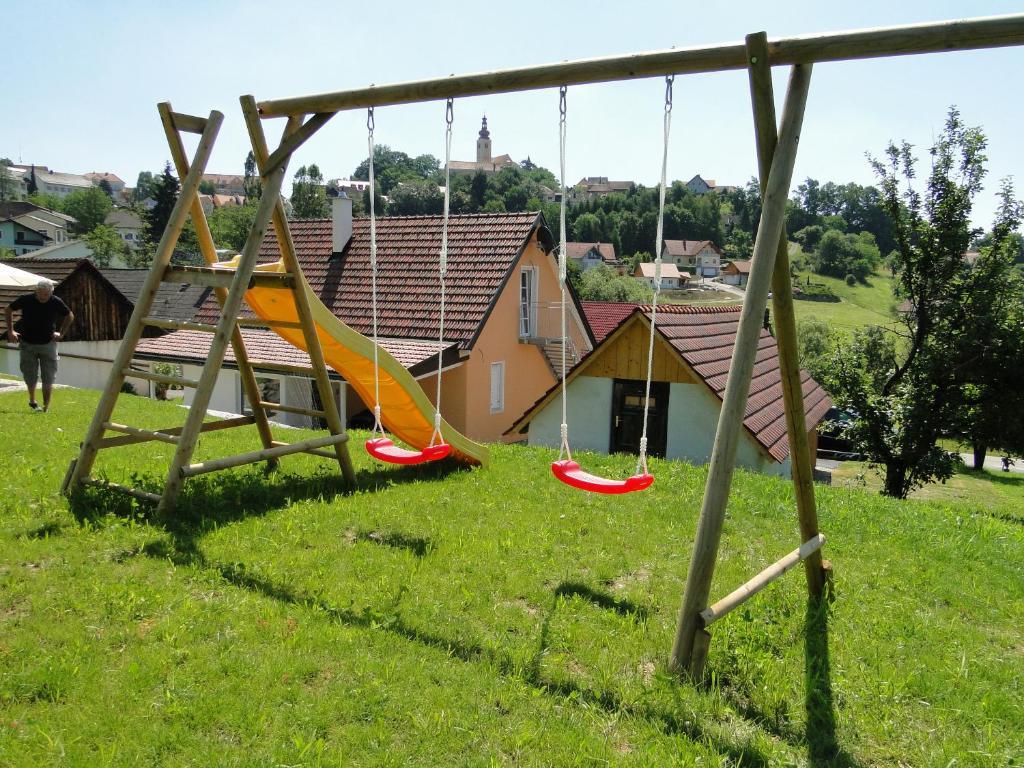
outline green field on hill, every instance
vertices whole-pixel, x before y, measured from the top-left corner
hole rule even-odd
[[[826,557],[834,563],[834,599],[827,611],[809,611],[799,568],[714,626],[706,686],[680,682],[665,671],[707,469],[654,459],[655,487],[631,497],[594,497],[560,485],[550,475],[551,450],[495,445],[490,469],[372,467],[357,438],[352,441],[359,485],[347,490],[323,459],[286,457],[275,474],[253,467],[206,476],[186,486],[179,512],[162,521],[131,501],[95,490],[68,504],[56,490],[96,405],[97,392],[58,390],[51,414],[29,413],[23,393],[0,395],[0,431],[7,437],[0,500],[0,766],[482,766],[671,765],[1002,766],[1020,763],[1024,743],[1024,525],[977,502],[895,502],[859,489],[820,487],[818,494]],[[794,502],[789,482],[737,471],[712,594],[719,597],[797,545]],[[153,443],[102,453],[97,469],[115,480],[159,489],[172,446]],[[116,420],[152,429],[180,424],[185,413],[175,405],[127,397],[120,400]],[[249,450],[257,440],[248,428],[204,435],[198,459]],[[632,458],[580,455],[587,468],[616,477],[632,472]],[[305,433],[281,429],[278,438],[293,440]]]
[[[809,277],[812,283],[828,286],[840,300],[839,302],[826,302],[799,300],[794,301],[797,319],[811,317],[827,321],[838,331],[848,334],[857,328],[869,325],[891,325],[895,319],[894,310],[895,302],[892,291],[892,277],[888,272],[883,271],[868,278],[867,284],[859,283],[849,287],[844,280],[814,273],[800,272],[797,278],[800,285],[804,285]]]

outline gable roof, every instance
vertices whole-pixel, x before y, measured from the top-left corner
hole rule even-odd
[[[106,217],[104,223],[107,226],[115,228],[126,228],[141,229],[144,225],[144,223],[139,215],[127,208],[115,208],[110,211]]]
[[[719,401],[723,399],[742,307],[710,307],[690,305],[663,305],[658,308],[656,328],[660,339],[671,347],[688,368],[709,388]],[[749,434],[778,463],[783,462],[789,454],[777,345],[773,336],[763,328],[759,340],[743,423]],[[605,330],[616,315],[622,318],[616,326],[605,332],[600,343],[568,373],[567,383],[582,372],[617,330],[632,322],[646,321],[649,326],[651,318],[651,305],[635,305],[626,313],[627,304],[617,303],[609,307],[600,307],[601,302],[584,302],[588,321]],[[822,420],[831,404],[829,397],[808,372],[801,370],[801,378],[807,429],[813,428]],[[524,429],[531,419],[557,395],[560,385],[559,381],[512,425],[508,433]]]
[[[680,273],[676,265],[670,262],[664,262],[661,266],[661,279],[681,279],[688,280],[690,276],[686,273]],[[637,263],[637,271],[642,278],[654,279],[656,274],[656,264],[653,262]]]
[[[162,283],[158,289],[149,316],[167,319],[186,321],[192,320],[210,291],[207,287],[188,284],[184,283],[180,284]],[[103,268],[98,270],[134,307],[141,293],[143,285],[149,273],[149,269],[121,269]]]
[[[733,260],[727,263],[726,270],[730,266],[734,267],[737,273],[742,274],[749,274],[751,268],[752,260]]]
[[[451,215],[448,226],[448,267],[446,281],[445,338],[471,348],[529,239],[536,230],[543,248],[549,252],[553,241],[541,215],[534,213]],[[438,216],[384,217],[377,220],[378,295],[378,332],[381,337],[436,340],[439,318],[438,262],[443,217]],[[289,224],[300,264],[313,292],[336,316],[363,335],[372,335],[372,299],[369,257],[369,219],[354,218],[352,238],[342,254],[332,255],[332,220],[290,220]],[[279,251],[272,229],[261,244],[259,263],[278,261]],[[220,310],[214,298],[209,298],[196,318],[203,322],[216,322]]]
[[[670,257],[689,256],[694,256],[706,247],[710,247],[716,252],[721,254],[720,249],[710,240],[671,240],[664,240],[665,253]]]
[[[566,242],[566,249],[567,258],[571,259],[580,260],[592,251],[596,251],[605,263],[620,263],[616,257],[614,244],[610,243],[593,242],[589,243],[575,242]]]

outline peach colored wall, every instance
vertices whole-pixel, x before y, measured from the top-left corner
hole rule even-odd
[[[558,303],[560,299],[557,268],[552,257],[541,249],[534,234],[516,265],[465,365],[465,409],[466,417],[465,434],[475,440],[495,442],[501,440],[524,439],[524,435],[505,439],[502,435],[527,409],[555,383],[556,379],[540,347],[519,341],[519,307],[520,269],[525,266],[538,267],[538,301],[541,305]],[[490,414],[490,387],[491,363],[505,362],[504,408],[501,413]],[[570,336],[582,355],[589,349],[589,340],[570,310],[568,317]],[[544,332],[545,322],[539,316],[538,323]]]

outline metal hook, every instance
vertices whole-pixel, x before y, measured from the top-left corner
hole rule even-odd
[[[454,102],[453,98],[448,98],[446,105],[446,125],[450,130],[453,122],[453,118]]]
[[[367,125],[368,131],[372,133],[374,129],[374,107],[369,107],[367,115]]]
[[[671,112],[673,104],[673,87],[675,75],[667,75],[666,80],[665,107],[665,112]]]
[[[560,101],[559,103],[560,117],[563,123],[566,117],[566,104],[567,86],[562,85],[559,91]]]

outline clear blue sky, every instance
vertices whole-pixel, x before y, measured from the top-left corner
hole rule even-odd
[[[275,98],[437,76],[667,48],[741,41],[745,33],[764,30],[772,37],[1016,12],[1015,3],[980,0],[974,2],[865,0],[854,3],[790,2],[538,2],[327,2],[199,1],[117,3],[101,0],[46,3],[5,0],[4,26],[23,42],[0,73],[4,103],[0,125],[0,154],[70,172],[114,171],[131,186],[140,170],[159,170],[168,156],[156,112],[156,102],[169,99],[177,110],[201,115],[216,107],[227,116],[209,171],[240,173],[248,145],[238,105],[239,94]],[[989,137],[989,182],[976,211],[976,223],[990,223],[996,179],[1010,174],[1024,187],[1024,153],[1019,136],[1024,117],[1018,86],[1024,67],[1024,48],[818,65],[814,72],[795,179],[872,182],[864,152],[880,153],[889,139],[906,139],[922,149],[931,143],[950,104],[957,104],[969,124],[982,125]],[[656,79],[573,88],[569,94],[568,174],[572,182],[590,174],[653,183],[658,174],[662,81]],[[697,172],[722,184],[743,183],[756,171],[746,74],[737,72],[677,78],[669,176],[686,180]],[[454,159],[472,159],[482,113],[487,112],[495,151],[557,169],[557,92],[546,91],[459,100],[455,109]],[[340,114],[295,156],[291,169],[316,161],[328,177],[348,176],[365,155],[365,112]],[[377,141],[409,153],[443,155],[443,103],[377,109]],[[785,72],[776,71],[776,96],[783,98]]]

